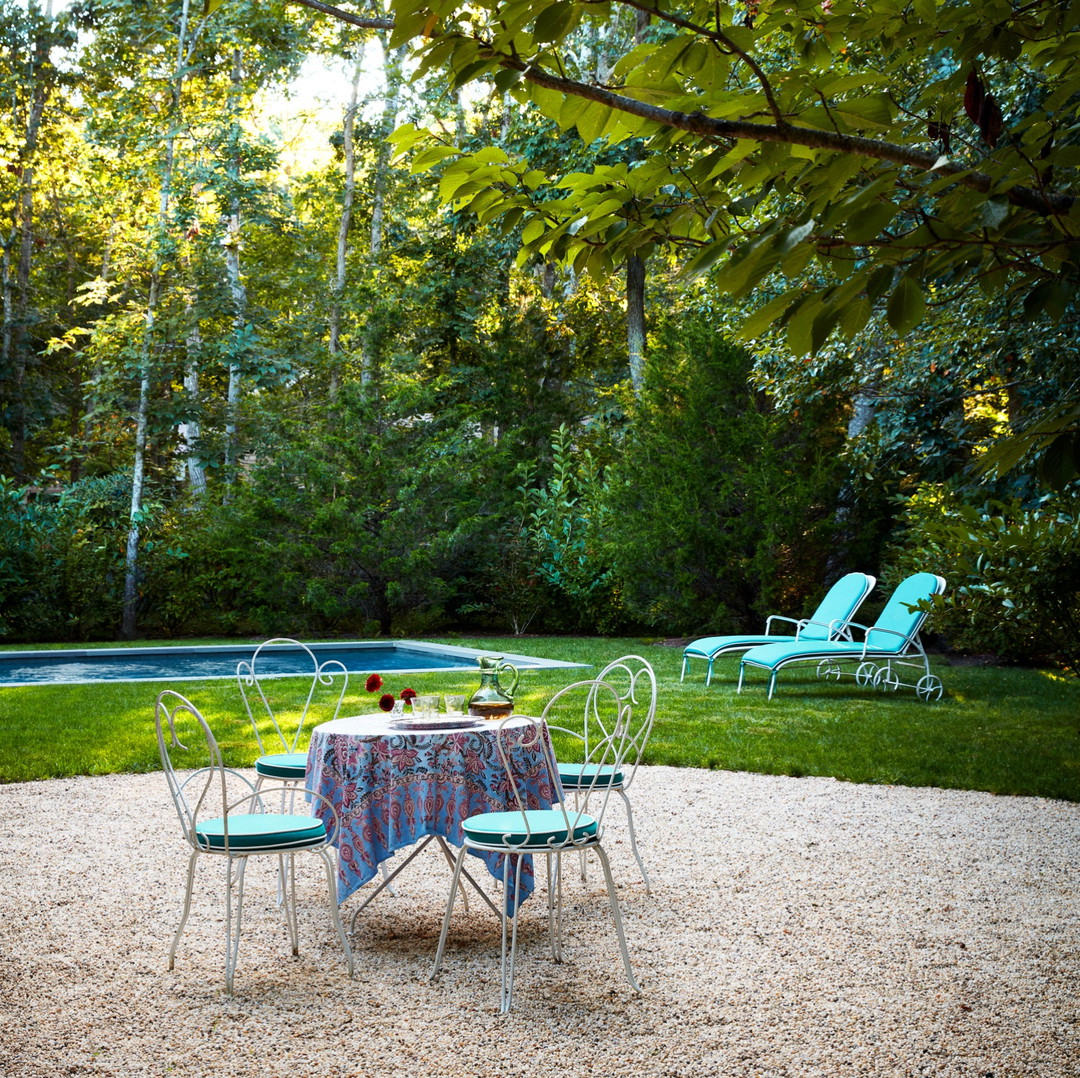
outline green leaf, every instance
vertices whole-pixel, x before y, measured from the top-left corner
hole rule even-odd
[[[843,228],[844,236],[849,242],[864,243],[878,238],[886,226],[891,222],[898,212],[898,207],[889,201],[870,205],[854,213]]]
[[[918,282],[909,275],[905,275],[900,280],[890,296],[886,310],[886,316],[889,323],[898,334],[905,335],[921,321],[925,308],[925,298]]]
[[[812,217],[802,225],[790,230],[784,237],[781,243],[781,250],[784,254],[790,251],[804,240],[811,235],[816,224],[815,219]]]
[[[799,293],[789,291],[775,297],[744,319],[737,332],[737,338],[744,340],[752,340],[759,336],[792,304]]]
[[[557,0],[557,2],[543,5],[533,27],[533,36],[537,42],[545,43],[559,40],[571,27],[577,20],[578,16],[574,4],[563,0]]]
[[[851,340],[864,329],[872,314],[872,303],[864,296],[856,296],[846,303],[841,310],[838,323],[840,331],[846,339]]]
[[[871,303],[875,302],[882,297],[892,285],[895,274],[895,268],[891,265],[883,265],[874,270],[871,274],[866,285],[866,295]]]
[[[680,276],[691,278],[707,271],[721,258],[726,254],[731,244],[728,238],[706,246],[697,252],[682,268]]]
[[[993,198],[988,200],[983,204],[980,214],[980,218],[983,224],[992,229],[998,229],[1009,215],[1009,201],[1005,198]]]

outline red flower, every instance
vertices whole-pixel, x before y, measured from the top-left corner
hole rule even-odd
[[[391,711],[395,702],[395,697],[391,693],[386,693],[381,696],[378,703],[380,709],[385,712]]]
[[[400,698],[404,701],[409,702],[418,695],[414,689],[407,687],[401,691]]]
[[[375,692],[383,685],[383,681],[380,675],[376,673],[368,675],[365,685],[366,691],[371,692]]]

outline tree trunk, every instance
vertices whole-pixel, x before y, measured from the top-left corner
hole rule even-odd
[[[643,388],[646,334],[645,311],[645,262],[638,255],[629,255],[626,265],[626,290],[628,353],[631,382],[635,396],[640,396]]]
[[[336,270],[331,289],[328,350],[330,355],[330,381],[329,392],[331,399],[336,396],[340,385],[341,371],[340,365],[342,304],[347,277],[348,238],[351,226],[355,191],[355,150],[354,135],[355,119],[358,106],[358,90],[362,69],[362,62],[358,59],[354,69],[349,101],[343,117],[344,182],[342,210],[339,222],[336,255]]]
[[[12,112],[12,129],[23,134],[23,142],[19,152],[18,189],[13,203],[11,232],[2,245],[3,301],[4,323],[0,349],[0,368],[10,402],[11,469],[18,478],[25,475],[26,414],[25,383],[29,360],[26,328],[30,318],[30,281],[32,262],[34,213],[33,208],[35,160],[42,119],[50,92],[44,69],[49,61],[47,34],[52,22],[52,0],[43,10],[32,2],[27,9],[27,46],[31,50],[29,104],[24,118],[17,97]]]
[[[379,35],[383,53],[386,87],[385,102],[376,153],[369,254],[375,277],[376,291],[381,275],[381,251],[383,239],[391,148],[386,140],[397,124],[403,81],[403,64],[407,49],[404,45],[391,53],[387,36]],[[368,386],[377,380],[380,361],[378,338],[380,333],[377,321],[369,318],[362,340],[361,363],[361,382]]]
[[[176,115],[179,111],[187,58],[185,54],[190,0],[183,0],[178,37],[172,89],[172,107],[169,113],[160,191],[157,230],[140,356],[140,389],[136,420],[128,536],[125,555],[125,577],[121,632],[122,639],[134,639],[136,631],[138,588],[138,555],[145,467],[146,441],[149,413],[155,323],[165,259],[165,252],[175,155]]]
[[[199,456],[201,432],[201,423],[196,417],[179,424],[182,458],[182,475],[188,482],[193,493],[201,500],[206,493],[206,473]],[[199,399],[199,374],[200,356],[202,340],[193,297],[188,308],[192,321],[186,341],[187,355],[184,377],[184,388],[187,401],[191,406],[197,406]]]
[[[240,142],[239,101],[243,70],[243,53],[237,46],[233,52],[233,64],[229,103],[231,126],[231,158],[228,165],[228,175],[231,182],[230,213],[226,221],[226,242],[224,246],[226,277],[232,304],[234,337],[229,368],[226,415],[224,470],[225,476],[225,491],[223,501],[228,504],[236,478],[237,464],[239,452],[237,443],[238,417],[241,395],[242,365],[246,320],[246,289],[241,276],[241,211],[239,191],[240,171]]]

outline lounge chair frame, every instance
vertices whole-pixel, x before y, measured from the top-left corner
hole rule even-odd
[[[919,611],[909,631],[903,632],[877,624],[869,627],[850,621],[849,628],[863,631],[864,637],[862,644],[852,643],[849,648],[844,648],[844,641],[833,640],[816,642],[773,662],[758,661],[752,649],[746,652],[740,662],[737,692],[742,691],[746,666],[754,666],[769,670],[767,699],[772,699],[779,671],[792,663],[817,662],[816,673],[819,678],[838,680],[844,676],[853,676],[860,687],[870,685],[883,691],[895,691],[902,687],[913,688],[920,700],[929,701],[941,699],[944,684],[930,669],[929,661],[919,635],[928,615],[928,611]],[[897,637],[899,642],[895,647],[870,646],[870,641],[880,634]],[[946,585],[942,577],[933,575],[934,586],[924,598],[942,594]],[[921,676],[910,682],[902,680],[899,668],[913,668],[921,671]],[[845,669],[843,664],[852,664],[854,669]]]
[[[743,634],[700,638],[684,648],[680,682],[684,681],[689,670],[690,659],[706,659],[707,665],[705,685],[710,687],[716,658],[720,656],[774,643],[789,643],[799,641],[807,634],[813,639],[852,639],[849,623],[876,584],[875,576],[862,573],[849,573],[834,583],[810,618],[794,618],[774,613],[766,619],[764,634]],[[859,577],[862,581],[862,589],[849,604],[843,616],[824,621],[819,616],[824,608],[827,613],[837,587],[846,583],[855,584]],[[774,633],[773,623],[785,623],[793,627],[793,633]]]

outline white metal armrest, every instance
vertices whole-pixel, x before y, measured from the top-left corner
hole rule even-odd
[[[868,646],[868,637],[871,632],[876,632],[885,633],[900,637],[903,643],[896,653],[899,654],[903,652],[903,648],[910,643],[914,638],[914,634],[910,633],[904,633],[897,630],[893,630],[885,627],[875,626],[868,628],[862,626],[858,626],[865,630],[866,635],[863,642],[863,654],[865,657]]]

